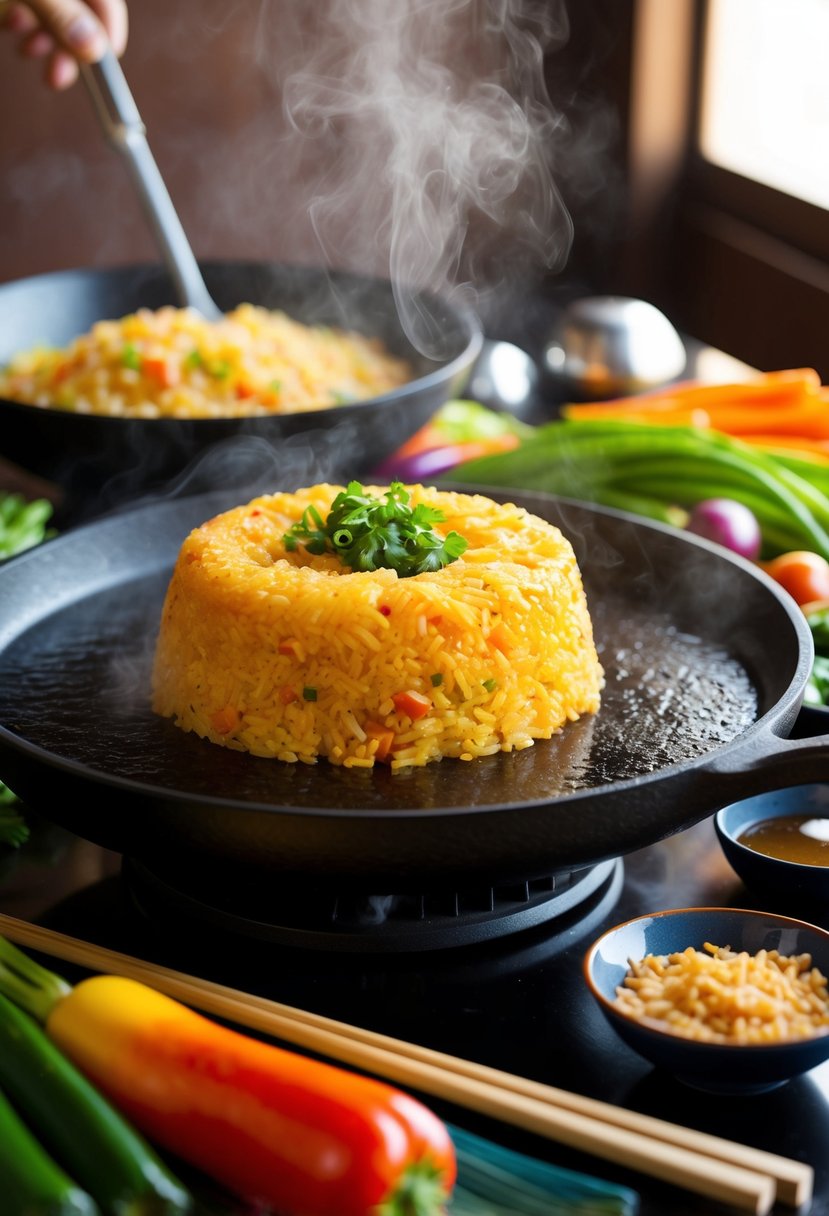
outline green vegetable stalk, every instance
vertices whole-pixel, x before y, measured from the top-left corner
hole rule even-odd
[[[630,1189],[544,1162],[478,1137],[462,1128],[450,1126],[458,1163],[458,1181],[449,1208],[449,1216],[634,1216],[639,1208],[639,1196]]]
[[[677,522],[681,512],[708,498],[724,497],[742,502],[755,514],[761,529],[765,557],[794,548],[807,548],[829,559],[829,497],[821,484],[804,477],[803,461],[782,461],[727,436],[691,428],[606,420],[568,421],[552,422],[540,427],[513,450],[468,461],[445,476],[455,482],[532,489],[624,509],[668,522]]]
[[[99,1209],[90,1196],[74,1183],[47,1153],[2,1093],[0,1091],[0,1181],[4,1216],[100,1216]]]
[[[0,1086],[46,1150],[96,1202],[105,1216],[167,1216],[192,1211],[192,1198],[156,1154],[112,1106],[52,1042],[34,1018],[42,1018],[71,988],[59,976],[43,968],[4,939],[0,939]],[[97,1212],[94,1207],[66,1208],[66,1212]]]

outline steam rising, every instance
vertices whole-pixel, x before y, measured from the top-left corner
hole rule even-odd
[[[310,7],[293,60],[297,65],[283,83],[283,104],[292,134],[301,138],[307,170],[314,157],[317,167],[309,201],[310,220],[327,265],[339,262],[344,216],[349,258],[371,265],[385,259],[403,325],[412,342],[427,354],[436,350],[440,334],[413,299],[412,291],[425,290],[446,295],[481,293],[529,270],[559,269],[567,259],[573,226],[553,179],[553,160],[562,119],[553,112],[544,81],[544,54],[567,39],[568,27],[563,3],[524,0],[331,0]]]

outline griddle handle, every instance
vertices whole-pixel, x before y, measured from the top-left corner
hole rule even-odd
[[[717,783],[720,807],[736,799],[791,786],[829,781],[829,733],[795,740],[780,737],[770,728],[752,735],[731,748],[722,757],[713,757],[705,767],[706,781]]]

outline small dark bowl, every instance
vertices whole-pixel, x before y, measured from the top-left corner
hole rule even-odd
[[[746,1046],[697,1042],[633,1019],[613,1006],[617,987],[622,984],[631,959],[638,960],[649,954],[666,955],[692,947],[701,950],[706,942],[753,954],[762,949],[776,949],[783,955],[812,954],[813,965],[829,976],[829,932],[803,921],[750,910],[721,908],[695,908],[665,911],[632,919],[609,930],[594,943],[584,958],[584,979],[610,1024],[628,1046],[688,1086],[720,1094],[743,1095],[772,1089],[829,1059],[829,1034],[776,1044]]]
[[[763,821],[780,816],[808,815],[817,818],[829,818],[829,782],[784,788],[755,796],[729,805],[718,811],[714,819],[717,835],[726,858],[746,885],[765,892],[783,894],[813,901],[829,902],[829,866],[810,865],[768,856],[740,843],[738,837],[748,829]]]
[[[391,352],[410,361],[413,380],[376,398],[312,411],[237,418],[185,419],[144,419],[91,415],[0,400],[0,454],[27,470],[60,486],[76,507],[92,503],[99,509],[170,488],[171,482],[187,475],[189,493],[252,480],[266,465],[285,486],[360,476],[374,468],[431,418],[444,401],[461,392],[484,341],[478,317],[465,305],[422,292],[413,293],[408,306],[419,330],[413,338],[401,321],[391,282],[313,267],[243,262],[216,262],[202,265],[206,286],[225,312],[244,302],[282,310],[301,322],[347,328],[380,339]],[[122,268],[60,271],[0,285],[0,363],[36,345],[63,346],[101,319],[118,319],[142,307],[154,309],[177,302],[172,282],[161,266],[131,266]],[[204,476],[200,463],[207,453],[212,454]]]

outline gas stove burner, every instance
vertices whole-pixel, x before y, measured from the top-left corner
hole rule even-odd
[[[276,878],[266,882],[217,880],[216,873],[163,874],[128,856],[123,863],[123,875],[135,909],[157,926],[182,932],[212,930],[232,937],[333,952],[418,952],[489,942],[555,921],[577,911],[586,901],[620,889],[622,860],[613,859],[527,881],[476,886],[454,891],[435,890],[418,894],[376,895],[347,892]]]

